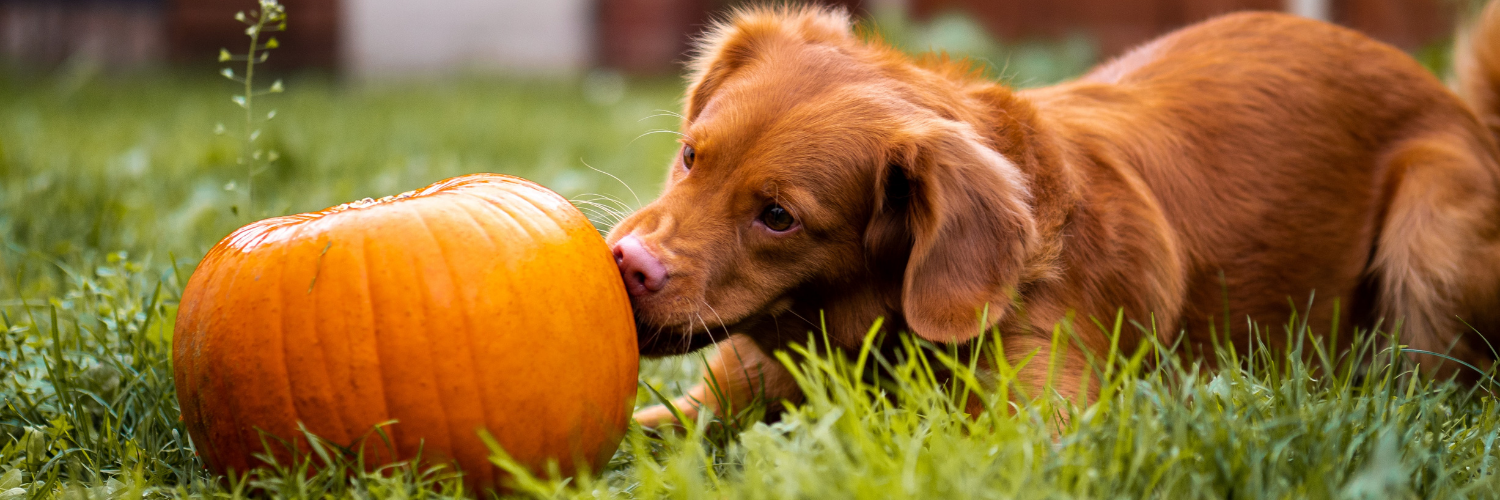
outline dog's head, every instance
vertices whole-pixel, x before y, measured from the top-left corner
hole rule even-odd
[[[858,40],[845,13],[814,8],[743,10],[708,33],[695,60],[681,128],[682,144],[661,197],[620,222],[609,235],[638,319],[643,354],[677,353],[773,322],[794,321],[804,333],[808,324],[785,316],[838,308],[854,311],[862,329],[878,316],[900,317],[906,329],[931,340],[957,341],[979,333],[979,313],[987,309],[991,325],[1010,304],[1034,230],[1025,175],[964,117],[973,104],[958,80],[914,64],[893,50]]]

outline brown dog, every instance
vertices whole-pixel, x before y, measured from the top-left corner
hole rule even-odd
[[[894,49],[853,36],[845,13],[817,8],[759,8],[740,11],[709,31],[694,62],[681,129],[683,145],[661,197],[618,224],[609,237],[633,300],[644,355],[679,354],[728,339],[710,369],[739,406],[762,390],[769,399],[797,399],[797,389],[779,363],[765,354],[806,338],[824,316],[832,342],[854,348],[875,319],[928,340],[959,343],[997,326],[1008,358],[1049,354],[1052,326],[1067,317],[1112,319],[1117,311],[1201,352],[1211,345],[1210,325],[1231,324],[1235,342],[1249,342],[1247,321],[1279,324],[1314,291],[1318,299],[1307,313],[1313,325],[1399,323],[1403,343],[1488,368],[1493,358],[1483,336],[1465,331],[1500,332],[1500,171],[1494,134],[1500,130],[1500,11],[1492,7],[1483,18],[1463,74],[1472,109],[1407,55],[1353,31],[1288,15],[1261,13],[1228,15],[1177,31],[1111,61],[1072,83],[1021,92],[978,78],[966,64],[935,57],[915,62]],[[1085,355],[1076,349],[1064,353],[1063,392],[1087,374]],[[1100,355],[1109,340],[1088,321],[1075,321],[1081,345]],[[677,403],[686,409],[722,404],[702,385]],[[1036,388],[1046,375],[1044,363],[1030,363],[1019,382]],[[1456,364],[1427,356],[1423,365],[1440,376],[1460,373]],[[636,414],[648,426],[672,418],[659,406]],[[1145,334],[1128,328],[1122,346],[1129,348]]]

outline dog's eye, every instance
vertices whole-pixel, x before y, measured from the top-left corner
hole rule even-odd
[[[786,231],[791,228],[795,221],[790,212],[778,205],[774,204],[767,207],[760,216],[760,220],[771,230],[779,232]]]
[[[685,169],[691,169],[695,159],[695,150],[692,146],[684,145],[682,151],[682,161]]]

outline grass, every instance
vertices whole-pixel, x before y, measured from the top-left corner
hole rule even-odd
[[[1204,374],[1157,345],[1107,358],[1099,367],[1105,381],[1099,403],[1082,408],[1050,397],[1013,407],[1002,392],[980,392],[987,409],[972,418],[959,403],[981,377],[950,350],[911,342],[888,359],[873,353],[830,355],[814,336],[795,374],[810,398],[772,425],[758,422],[756,407],[726,418],[705,417],[679,432],[656,434],[633,427],[608,469],[596,476],[561,480],[521,475],[517,494],[555,498],[1144,498],[1500,498],[1495,441],[1500,435],[1500,410],[1487,392],[1415,378],[1403,355],[1366,334],[1354,350],[1340,355],[1318,350],[1290,357],[1258,349],[1226,363],[1237,368]],[[248,480],[221,482],[203,472],[177,419],[169,369],[170,283],[120,258],[74,278],[63,293],[24,318],[8,318],[0,368],[4,368],[0,492],[5,498],[119,496],[439,497],[464,493],[450,471],[398,467],[363,474],[352,458],[320,458],[335,465],[309,474],[310,456]],[[1312,329],[1293,323],[1282,334],[1306,337]],[[991,376],[1004,382],[1014,368],[999,363]],[[879,379],[860,376],[878,365]]]
[[[99,76],[83,69],[50,77],[0,72],[0,499],[272,496],[292,498],[445,497],[467,495],[451,470],[401,465],[370,471],[328,446],[250,478],[214,478],[204,472],[179,420],[169,360],[177,297],[196,260],[219,238],[253,218],[318,209],[349,200],[393,194],[466,172],[495,171],[528,177],[579,201],[620,200],[627,209],[654,197],[675,138],[651,131],[675,128],[679,81],[629,81],[622,95],[597,89],[604,76],[585,83],[471,78],[454,82],[349,86],[310,74],[287,80],[288,92],[257,103],[280,111],[263,140],[282,158],[256,180],[255,214],[239,196],[238,142],[213,130],[237,112],[223,80],[171,74]],[[760,422],[763,407],[703,418],[672,433],[632,429],[605,471],[569,479],[517,475],[515,495],[557,498],[1500,498],[1500,411],[1488,391],[1422,380],[1379,332],[1362,332],[1355,350],[1331,354],[1308,342],[1306,353],[1222,352],[1230,368],[1209,374],[1174,356],[1169,345],[1109,355],[1097,362],[1103,382],[1100,402],[1082,407],[1048,397],[1015,406],[999,391],[980,391],[985,410],[971,417],[959,403],[979,380],[1009,381],[1006,365],[980,374],[949,349],[906,340],[893,353],[832,353],[813,335],[796,364],[799,383],[811,397],[771,424]],[[642,382],[672,396],[694,378],[700,357],[646,363]],[[1263,334],[1317,337],[1331,328],[1296,323],[1263,326]],[[957,25],[909,32],[901,44],[935,44]],[[1057,76],[1022,64],[1007,67],[1016,82],[1043,82]],[[589,205],[604,226],[609,210]]]

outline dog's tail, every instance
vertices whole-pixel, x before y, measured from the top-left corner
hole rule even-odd
[[[1500,138],[1500,1],[1490,1],[1469,28],[1461,33],[1455,45],[1454,66],[1457,78],[1456,90],[1496,138]]]

